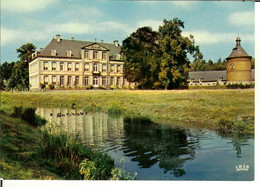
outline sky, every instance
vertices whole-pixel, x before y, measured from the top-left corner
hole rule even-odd
[[[117,39],[120,43],[138,28],[145,26],[150,26],[154,30],[158,30],[158,27],[163,24],[163,19],[171,20],[177,18],[183,21],[185,27],[182,33],[185,36],[193,35],[196,43],[200,48],[205,60],[210,60],[217,61],[219,58],[224,59],[229,56],[235,46],[235,41],[236,37],[240,37],[242,46],[248,54],[254,57],[254,44],[255,40],[254,31],[254,26],[255,22],[254,17],[254,2],[230,1],[171,1],[105,0],[1,0],[1,63],[6,61],[10,62],[18,60],[16,50],[22,45],[28,43],[33,43],[37,48],[37,50],[46,46],[56,34],[60,34],[61,38],[68,39],[75,36],[75,40],[94,41],[99,41],[112,42]]]

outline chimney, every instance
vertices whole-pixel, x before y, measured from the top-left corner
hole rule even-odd
[[[101,42],[103,43],[104,41],[102,38]]]
[[[118,40],[114,40],[114,44],[117,48],[119,45]]]
[[[57,42],[60,42],[61,38],[60,39],[60,34],[57,34],[55,39],[56,39]]]
[[[71,40],[74,40],[75,38],[76,37],[71,37]]]

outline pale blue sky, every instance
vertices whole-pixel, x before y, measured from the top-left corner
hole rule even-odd
[[[73,35],[78,40],[94,41],[96,37],[97,41],[113,42],[118,39],[120,43],[128,36],[138,28],[142,26],[151,26],[155,31],[162,23],[164,18],[169,19],[178,18],[184,21],[185,28],[182,33],[187,36],[190,34],[194,35],[196,44],[199,45],[205,60],[211,59],[216,62],[219,58],[225,59],[231,53],[232,49],[235,45],[235,38],[239,35],[242,41],[241,44],[248,54],[254,57],[254,2],[231,1],[227,2],[219,1],[193,1],[189,2],[185,1],[151,1],[83,0],[1,0],[1,62],[9,62],[17,60],[16,49],[23,44],[30,42],[36,45],[38,50],[41,47],[45,47],[56,34],[60,34],[62,38],[70,39]]]

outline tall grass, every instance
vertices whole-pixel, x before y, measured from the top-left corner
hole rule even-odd
[[[111,175],[111,171],[114,167],[114,162],[111,157],[106,154],[101,153],[100,151],[96,151],[89,147],[84,146],[79,140],[77,136],[69,136],[63,133],[51,134],[48,130],[44,130],[42,138],[38,155],[42,161],[42,165],[48,169],[67,179],[75,179],[73,180],[84,179],[80,172],[80,164],[86,159],[92,161],[96,169],[95,176],[94,174],[93,179],[99,180],[103,180],[108,179]]]

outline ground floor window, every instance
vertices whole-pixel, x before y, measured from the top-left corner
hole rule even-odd
[[[85,77],[85,85],[89,85],[89,77]]]
[[[95,77],[93,79],[93,85],[98,85],[98,79],[99,78]]]
[[[79,76],[76,76],[75,79],[75,86],[78,86],[79,84]]]
[[[52,79],[52,84],[56,85],[56,76],[53,76]]]
[[[104,87],[107,83],[107,81],[106,77],[102,77],[102,84]]]
[[[117,77],[117,81],[116,85],[118,85],[119,87],[120,83],[120,77]]]
[[[71,85],[72,77],[70,76],[68,76],[68,80],[67,85]]]
[[[64,76],[60,76],[60,85],[64,85]]]
[[[44,84],[47,85],[48,85],[48,76],[44,76]]]
[[[114,85],[114,77],[111,77],[110,80],[110,85]]]

